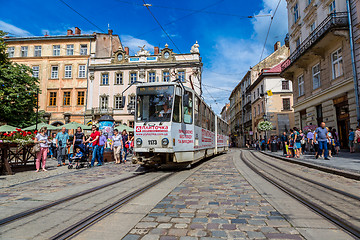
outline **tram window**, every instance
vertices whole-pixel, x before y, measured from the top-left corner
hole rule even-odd
[[[184,123],[188,124],[192,124],[193,105],[193,100],[192,93],[188,91],[186,91],[184,97]]]
[[[182,106],[181,96],[176,95],[175,98],[174,104],[173,121],[176,122],[181,122],[182,120],[181,116],[182,114],[181,107],[182,109],[181,105]]]
[[[210,130],[210,122],[211,118],[210,120],[209,108],[207,107],[206,107],[205,114],[205,128],[208,130]]]
[[[200,101],[198,97],[195,97],[194,110],[194,118],[195,124],[196,126],[200,126],[201,118],[201,117],[199,113]]]
[[[204,103],[202,101],[201,103],[200,107],[201,106],[200,110],[201,118],[201,127],[205,129],[206,129],[206,117],[205,112],[206,114],[206,108]]]

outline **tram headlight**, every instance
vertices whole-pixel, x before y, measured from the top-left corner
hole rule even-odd
[[[142,145],[142,139],[141,138],[137,138],[136,140],[136,144],[139,146]]]
[[[169,140],[167,138],[163,138],[162,140],[162,144],[163,146],[167,146],[169,144]]]

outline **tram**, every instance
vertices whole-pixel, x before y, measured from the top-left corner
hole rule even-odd
[[[208,157],[227,151],[229,145],[228,128],[228,124],[214,113],[195,91],[177,82],[169,83],[145,83],[137,86],[136,93],[135,124],[134,134],[135,138],[133,163],[141,164],[145,167],[180,166],[184,167]]]

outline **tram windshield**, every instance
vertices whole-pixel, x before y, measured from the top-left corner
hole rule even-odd
[[[136,117],[137,121],[152,122],[167,122],[171,120],[171,115],[173,102],[174,90],[174,86],[153,86],[149,87],[137,87],[137,108]]]

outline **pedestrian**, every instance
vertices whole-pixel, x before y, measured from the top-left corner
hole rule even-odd
[[[301,153],[301,141],[299,131],[295,126],[294,129],[293,127],[295,137],[294,138],[294,146],[296,146],[296,150],[295,155],[296,153],[296,158],[299,158]]]
[[[130,132],[129,135],[129,146],[128,150],[130,154],[133,154],[134,142],[134,137],[133,133]]]
[[[335,128],[333,129],[332,130],[332,134],[334,141],[335,145],[334,148],[334,152],[335,154],[339,154],[340,148],[340,143],[338,133],[337,133]]]
[[[98,162],[98,166],[100,164],[99,157],[99,141],[100,133],[96,125],[93,125],[92,128],[92,132],[90,136],[85,142],[86,143],[91,143],[92,145],[92,157],[90,167],[94,167],[95,160],[96,158]]]
[[[46,164],[47,154],[49,150],[49,144],[48,135],[46,134],[47,130],[47,127],[42,127],[39,132],[35,137],[34,143],[39,143],[40,145],[40,150],[37,154],[36,159],[36,172],[39,172],[40,168],[40,164],[42,165],[42,169],[43,171],[47,171],[46,168]]]
[[[65,127],[62,127],[61,132],[60,132],[56,135],[56,139],[57,155],[58,165],[56,166],[60,167],[62,163],[64,166],[65,164],[65,158],[67,153],[66,151],[66,147],[69,141],[69,136],[67,132]]]
[[[327,140],[328,146],[327,144],[328,152],[328,156],[331,157],[332,157],[332,150],[333,142],[332,135],[329,128],[327,126],[326,128],[328,132],[327,135],[328,136]]]
[[[124,162],[126,162],[126,158],[127,158],[129,143],[128,145],[129,138],[126,130],[124,129],[122,132],[123,144],[124,148],[123,146],[123,158]]]
[[[80,151],[81,149],[83,153],[85,150],[84,141],[85,143],[85,136],[83,132],[81,127],[79,126],[76,130],[75,135],[74,133],[73,144],[74,149],[76,148],[80,148]]]
[[[113,142],[111,146],[111,150],[113,150],[114,154],[115,164],[119,164],[123,161],[121,161],[121,157],[123,146],[122,136],[119,133],[117,129],[114,130],[114,135],[112,137]]]
[[[288,137],[286,132],[283,132],[283,134],[280,139],[281,141],[282,146],[283,150],[283,155],[287,155],[286,145],[288,141]]]
[[[313,146],[314,140],[314,134],[310,129],[306,136],[307,140],[307,152],[313,152],[314,150],[314,144]]]
[[[99,157],[99,161],[98,166],[102,166],[104,162],[104,160],[103,156],[105,147],[107,142],[107,137],[101,132],[103,131],[100,131],[99,142],[99,151],[98,149]]]
[[[326,160],[330,160],[328,157],[328,152],[327,145],[329,136],[328,135],[328,131],[325,126],[325,124],[326,123],[322,122],[319,127],[315,130],[314,138],[318,143],[318,155],[316,156],[316,160],[320,155],[324,154],[324,159]]]
[[[356,127],[355,136],[355,140],[354,138],[355,144],[357,144],[359,148],[360,144],[360,126],[358,126]],[[355,152],[355,147],[354,150]]]
[[[295,130],[294,129],[297,129],[296,128],[292,129],[290,129],[290,135],[292,142],[293,143],[289,145],[291,145],[291,150],[292,148],[294,153],[293,156],[295,158],[297,158],[298,154],[297,155],[298,151],[298,145],[296,143],[297,135]]]
[[[299,132],[299,136],[301,147],[301,152],[302,156],[304,154],[306,149],[305,150],[306,144],[305,135],[300,128]]]
[[[355,151],[355,146],[354,148],[355,140],[355,133],[352,128],[349,129],[349,133],[348,137],[349,143],[350,153],[354,153]]]
[[[57,158],[57,154],[56,141],[57,141],[56,138],[56,133],[53,133],[52,136],[52,138],[50,146],[51,150],[53,154],[53,155],[52,157],[56,159]]]

